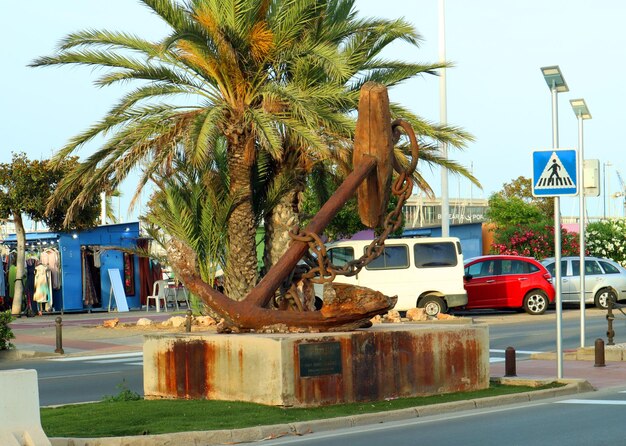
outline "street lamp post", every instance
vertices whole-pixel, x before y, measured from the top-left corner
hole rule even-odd
[[[562,324],[561,274],[561,228],[560,205],[560,196],[554,196],[554,222],[555,230],[554,234],[555,254],[555,290],[557,345],[557,378],[561,379],[563,375]],[[541,67],[542,73],[546,82],[550,88],[552,100],[552,138],[553,148],[557,149],[559,145],[558,126],[558,93],[570,91],[562,75],[558,66]]]
[[[441,171],[441,220],[442,236],[445,237],[449,236],[449,201],[448,178],[448,170],[446,166],[442,164]],[[446,67],[440,68],[440,80],[439,84],[440,98],[440,124],[443,126],[447,124],[447,95],[446,72]],[[446,55],[445,32],[445,0],[439,0],[439,58],[441,63],[445,63]],[[446,141],[440,141],[440,150],[443,160],[447,159],[448,153]]]
[[[579,185],[583,185],[579,189],[579,219],[580,273],[580,347],[584,349],[585,343],[585,268],[585,227],[584,223],[585,209],[584,169],[584,155],[583,132],[583,121],[592,118],[584,99],[572,99],[570,103],[578,120],[578,177]]]

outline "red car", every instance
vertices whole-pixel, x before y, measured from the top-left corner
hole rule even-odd
[[[555,291],[551,281],[551,276],[545,267],[533,258],[508,255],[490,255],[468,259],[465,263],[464,284],[468,298],[467,309],[488,308],[522,308],[528,313],[534,315],[544,314],[549,304],[553,303],[555,298]]]

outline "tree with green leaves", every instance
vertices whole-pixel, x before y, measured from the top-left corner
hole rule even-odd
[[[165,176],[172,171],[173,161],[182,154],[196,168],[206,166],[222,137],[226,143],[226,167],[228,171],[228,200],[233,204],[227,220],[226,293],[232,298],[241,300],[257,282],[256,234],[255,185],[259,156],[266,156],[275,163],[275,169],[264,171],[264,187],[277,191],[290,181],[296,194],[303,189],[295,176],[321,159],[333,158],[332,169],[350,165],[345,151],[354,123],[348,113],[354,109],[359,88],[365,77],[375,80],[397,67],[396,74],[387,78],[387,84],[392,85],[420,71],[413,65],[398,66],[376,58],[382,48],[409,30],[404,22],[371,21],[367,27],[355,19],[351,2],[310,0],[140,0],[169,26],[170,34],[158,42],[148,41],[130,33],[88,30],[70,34],[61,43],[55,55],[36,59],[31,66],[78,65],[104,68],[105,72],[95,83],[100,86],[128,83],[136,85],[97,123],[72,139],[55,156],[56,162],[64,159],[98,136],[105,136],[105,142],[62,182],[52,203],[78,192],[67,218],[99,191],[114,189],[139,165],[143,173],[137,191],[157,175]],[[469,136],[455,128],[438,128],[416,119],[417,132],[429,138],[444,139],[462,144]],[[437,158],[433,151],[430,158],[453,169],[455,162]],[[422,147],[421,158],[427,160],[429,152],[427,142]],[[76,191],[78,178],[87,178],[86,184]],[[326,16],[335,16],[336,22],[327,21]],[[417,40],[409,32],[405,40]],[[287,206],[294,202],[284,195]],[[436,66],[420,67],[425,72]]]
[[[68,197],[47,212],[47,204],[52,194],[66,172],[78,167],[78,162],[75,157],[71,157],[54,166],[47,160],[29,160],[24,153],[13,153],[12,163],[0,163],[0,218],[14,221],[16,232],[16,278],[22,278],[25,273],[24,269],[26,242],[26,233],[24,223],[24,217],[45,223],[50,229],[56,231],[78,229],[95,226],[99,213],[99,197],[92,198],[72,220],[65,221],[65,213],[73,197]],[[16,280],[12,308],[12,314],[20,314],[22,305],[23,285],[21,280]]]
[[[494,244],[491,251],[500,254],[510,254],[530,256],[540,259],[554,255],[554,232],[552,200],[532,196],[532,184],[529,178],[519,177],[510,183],[505,183],[502,190],[492,195],[489,199],[486,216],[490,222],[494,224]],[[577,254],[579,249],[578,240],[576,235],[562,228],[561,233],[563,255]]]
[[[302,37],[315,43],[332,45],[346,62],[349,71],[338,77],[312,66],[298,66],[292,71],[284,74],[291,82],[297,84],[313,84],[324,87],[336,85],[340,95],[333,99],[333,106],[347,116],[353,116],[358,106],[358,95],[363,84],[371,80],[391,88],[417,75],[436,74],[437,69],[449,66],[445,63],[423,64],[384,59],[380,54],[391,44],[402,41],[418,48],[422,39],[413,26],[402,19],[392,20],[368,18],[358,18],[354,0],[319,1],[324,6],[315,23]],[[326,151],[320,152],[313,148],[294,144],[286,133],[283,145],[284,156],[278,159],[275,166],[275,175],[289,177],[293,186],[265,218],[265,251],[264,262],[267,267],[275,263],[288,248],[290,240],[288,231],[301,223],[302,198],[307,187],[309,196],[313,192],[317,197],[317,208],[329,197],[340,181],[351,169],[351,153],[355,119],[351,119],[342,128],[333,128],[325,122],[318,123],[329,143]],[[472,139],[471,135],[456,127],[435,125],[420,118],[399,104],[392,104],[392,117],[401,117],[411,123],[420,138],[420,168],[436,165],[445,165],[454,173],[467,177],[477,185],[478,181],[462,166],[451,160],[442,158],[439,153],[438,144],[446,141],[451,147],[462,148]],[[433,191],[417,169],[415,176],[416,184],[430,196]],[[407,155],[411,152],[407,144],[401,144],[395,154],[404,164],[408,164]],[[355,227],[364,228],[359,223]]]
[[[532,182],[530,178],[521,176],[508,183],[504,183],[502,190],[498,194],[503,198],[508,199],[516,197],[525,203],[534,205],[537,208],[549,219],[553,219],[554,213],[554,202],[552,198],[535,197],[532,193]]]
[[[223,0],[141,0],[170,27],[171,33],[159,42],[151,42],[129,33],[87,30],[69,35],[61,43],[56,55],[37,59],[31,66],[81,65],[108,69],[96,83],[101,86],[137,81],[140,85],[120,100],[101,121],[73,139],[56,154],[55,160],[62,160],[99,135],[112,135],[78,169],[65,179],[56,196],[57,200],[71,193],[77,178],[89,177],[70,213],[105,187],[116,188],[134,167],[141,165],[144,173],[138,186],[142,188],[156,171],[168,169],[177,152],[186,152],[188,161],[201,166],[214,148],[219,137],[223,136],[227,142],[228,194],[234,205],[227,222],[229,249],[226,264],[226,293],[234,299],[242,299],[257,282],[252,177],[258,153],[263,150],[275,158],[282,155],[282,132],[288,130],[297,144],[324,150],[325,142],[316,128],[323,112],[326,122],[345,121],[345,117],[311,97],[332,97],[332,92],[325,90],[320,93],[315,85],[293,85],[289,82],[275,82],[287,65],[312,64],[339,77],[347,68],[333,46],[301,39],[320,13],[320,3],[309,0]]]

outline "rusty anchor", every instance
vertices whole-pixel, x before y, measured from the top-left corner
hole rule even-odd
[[[194,254],[189,247],[174,239],[168,250],[171,264],[188,289],[197,295],[217,314],[224,319],[224,324],[234,331],[340,331],[361,327],[376,315],[385,313],[395,305],[396,298],[385,296],[380,292],[344,284],[333,284],[336,303],[324,304],[322,311],[283,311],[266,307],[274,295],[309,249],[317,250],[319,265],[304,275],[305,279],[330,282],[337,274],[353,274],[382,252],[385,238],[401,224],[401,210],[413,187],[412,175],[416,167],[418,156],[418,144],[411,126],[403,120],[391,121],[386,86],[369,82],[363,85],[360,94],[353,155],[353,170],[314,217],[303,231],[294,231],[292,243],[287,251],[242,301],[234,301],[201,280],[196,271]],[[342,270],[334,269],[325,258],[323,244],[319,239],[324,229],[356,191],[358,201],[359,216],[364,224],[371,228],[383,226],[384,230],[372,243],[363,257],[354,261]],[[394,143],[400,136],[399,129],[404,129],[411,143],[411,162],[403,167],[394,155]],[[392,213],[385,215],[390,192],[399,197],[398,204]],[[393,169],[399,174],[392,187]],[[350,302],[350,311],[345,311],[346,302]]]

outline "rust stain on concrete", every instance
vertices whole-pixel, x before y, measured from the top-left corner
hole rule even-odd
[[[215,357],[215,349],[213,345],[200,340],[175,339],[171,344],[171,348],[163,351],[158,351],[156,362],[159,370],[158,377],[158,389],[163,396],[190,399],[206,398],[210,393],[211,389],[209,376],[214,367]]]

